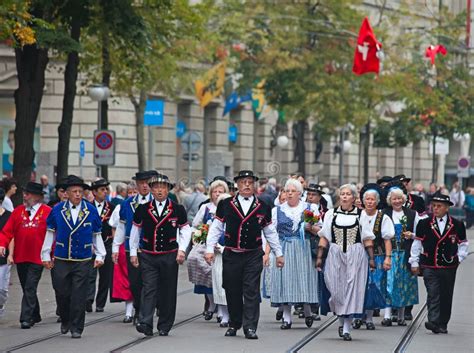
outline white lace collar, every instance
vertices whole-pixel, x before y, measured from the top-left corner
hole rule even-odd
[[[281,205],[280,208],[283,213],[289,218],[293,221],[292,229],[295,231],[297,230],[300,222],[302,218],[303,213],[307,206],[306,202],[304,202],[300,201],[296,206],[292,207],[286,202]]]

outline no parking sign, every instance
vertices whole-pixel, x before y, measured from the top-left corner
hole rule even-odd
[[[115,131],[109,130],[94,130],[94,165],[115,165]]]

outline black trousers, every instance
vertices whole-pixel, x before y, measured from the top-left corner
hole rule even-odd
[[[243,325],[244,330],[251,329],[257,329],[259,317],[259,311],[261,298],[260,295],[260,278],[263,267],[262,255],[265,253],[261,250],[239,253],[225,250],[223,256],[223,287],[226,292],[226,297],[230,320],[229,326],[236,329],[240,329]]]
[[[62,325],[69,326],[71,332],[75,332],[82,333],[84,328],[85,314],[85,307],[88,288],[88,279],[91,263],[90,261],[67,261],[56,259],[55,264],[54,280],[55,282],[54,286],[56,290],[60,316],[62,321]]]
[[[429,321],[442,328],[446,328],[451,316],[452,304],[456,273],[456,269],[439,269],[423,268],[423,277],[427,293],[428,319]]]
[[[114,264],[112,261],[112,243],[108,241],[104,243],[106,251],[106,256],[104,260],[104,264],[98,270],[93,266],[95,259],[92,260],[92,264],[91,269],[89,274],[89,278],[88,293],[87,300],[93,303],[96,291],[96,284],[97,272],[99,275],[99,282],[97,290],[97,295],[95,299],[97,308],[104,308],[106,304],[109,291],[111,292],[112,278],[113,274]]]
[[[140,307],[142,292],[142,278],[141,271],[142,267],[140,266],[136,268],[130,264],[130,253],[126,251],[126,256],[128,272],[129,283],[133,298],[133,304],[136,314],[140,312]]]
[[[178,268],[179,266],[176,261],[176,252],[160,255],[155,255],[143,253],[140,254],[140,264],[143,283],[142,300],[139,319],[140,324],[153,328],[153,317],[158,298],[160,305],[160,313],[157,328],[166,332],[170,331],[175,321],[177,294]]]
[[[16,263],[18,275],[23,293],[21,307],[20,322],[41,322],[40,307],[37,295],[37,289],[43,270],[43,266],[38,264],[30,263]]]

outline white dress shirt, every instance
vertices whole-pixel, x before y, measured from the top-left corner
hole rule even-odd
[[[443,216],[445,217],[440,218],[436,217],[437,224],[440,231],[440,234],[443,234],[444,230],[446,226],[447,219],[447,215]]]
[[[102,214],[105,203],[105,201],[104,201],[100,203],[96,200],[94,200],[94,203],[96,207],[99,214],[100,215]]]
[[[112,246],[112,253],[118,253],[120,245],[124,243],[125,239],[125,226],[124,222],[119,220],[119,222],[116,228]],[[138,200],[139,204],[143,204],[148,202],[150,199],[150,195],[152,194],[148,194],[144,196],[142,195],[138,195]],[[113,210],[115,211],[118,207],[117,207]]]
[[[239,194],[238,196],[238,200],[242,209],[244,213],[246,216],[254,200],[254,196],[253,195],[249,197],[244,197]]]

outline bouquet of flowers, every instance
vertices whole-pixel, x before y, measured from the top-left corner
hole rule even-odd
[[[399,219],[401,226],[402,224],[402,233],[405,232],[406,232],[407,228],[407,219],[406,215],[403,215],[400,219],[400,221]]]
[[[194,231],[193,236],[193,242],[197,244],[205,244],[209,230],[209,225],[207,224],[203,224],[199,226],[198,226],[196,230]]]
[[[303,215],[305,224],[306,223],[308,223],[312,225],[318,223],[319,221],[319,216],[315,215],[311,210],[305,209]]]

